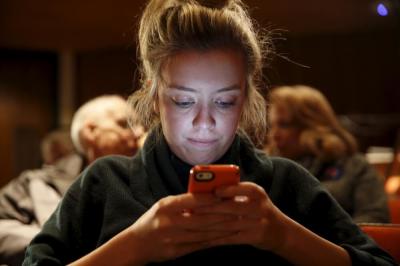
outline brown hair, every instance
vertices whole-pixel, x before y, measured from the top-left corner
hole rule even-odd
[[[260,144],[265,136],[266,124],[265,100],[259,91],[257,84],[261,81],[264,52],[272,52],[272,44],[267,34],[261,39],[260,34],[255,31],[253,24],[242,2],[238,0],[216,1],[172,0],[150,0],[147,5],[140,21],[138,38],[139,46],[139,55],[141,62],[141,81],[142,87],[128,98],[131,105],[139,115],[142,124],[148,129],[153,127],[159,123],[159,119],[153,108],[157,95],[157,90],[162,83],[161,69],[168,60],[178,52],[186,50],[194,50],[206,51],[211,49],[232,48],[244,54],[246,70],[246,99],[240,119],[239,127],[252,137],[256,144]]]
[[[334,159],[346,155],[351,155],[357,151],[357,144],[355,139],[339,122],[334,111],[325,96],[319,91],[311,87],[300,85],[295,86],[288,86],[278,87],[270,91],[269,99],[270,107],[274,106],[287,110],[291,119],[291,123],[301,130],[300,140],[300,146],[305,154],[311,154],[324,159]],[[271,150],[273,154],[273,146]]]

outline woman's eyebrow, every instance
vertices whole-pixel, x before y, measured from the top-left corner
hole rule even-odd
[[[190,88],[183,86],[171,84],[171,85],[167,86],[171,89],[174,89],[184,91],[193,92],[197,92],[197,90],[193,88]],[[232,86],[225,87],[217,90],[217,92],[222,92],[236,90],[240,90],[240,86],[238,85],[230,85]]]
[[[196,89],[186,87],[172,84],[171,84],[167,86],[171,89],[174,89],[183,91],[196,92]]]
[[[236,85],[233,85],[219,89],[219,90],[216,91],[218,92],[222,92],[226,91],[239,90],[241,89],[240,86],[235,84]]]

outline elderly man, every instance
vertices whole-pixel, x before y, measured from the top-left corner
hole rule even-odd
[[[137,125],[132,131],[127,125],[128,105],[122,97],[115,95],[105,95],[93,99],[81,106],[74,115],[71,126],[71,138],[75,148],[79,154],[71,153],[70,140],[64,138],[55,140],[55,136],[64,136],[66,135],[50,133],[43,141],[42,148],[43,157],[51,157],[49,152],[62,150],[67,152],[63,157],[50,164],[48,160],[44,160],[45,164],[39,169],[25,171],[0,190],[0,264],[15,265],[21,265],[26,247],[31,240],[54,210],[59,201],[75,178],[87,164],[102,156],[113,154],[134,155],[145,137],[143,126]],[[57,145],[53,150],[52,145]]]

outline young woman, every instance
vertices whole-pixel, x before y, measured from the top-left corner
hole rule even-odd
[[[142,150],[134,157],[109,157],[98,161],[86,170],[70,190],[41,233],[37,236],[28,249],[24,265],[134,265],[156,264],[163,265],[204,265],[223,260],[226,264],[315,265],[348,265],[353,264],[374,265],[393,265],[391,258],[366,237],[312,176],[291,162],[281,159],[271,159],[255,148],[245,133],[263,139],[265,132],[265,104],[256,86],[262,67],[262,49],[250,19],[240,1],[153,0],[148,3],[141,20],[139,32],[139,41],[143,88],[131,96],[132,107],[142,116],[143,122],[151,131]],[[186,193],[189,170],[194,164],[231,163],[240,165],[242,182],[238,185],[220,188],[213,193],[197,194]]]
[[[269,106],[269,144],[267,149],[271,155],[276,155],[292,159],[301,164],[320,180],[321,182],[339,203],[352,217],[355,222],[385,223],[389,222],[389,215],[387,199],[382,180],[374,169],[368,163],[362,154],[357,153],[356,141],[352,135],[340,125],[331,106],[322,93],[315,89],[304,85],[286,86],[274,88],[270,93]]]

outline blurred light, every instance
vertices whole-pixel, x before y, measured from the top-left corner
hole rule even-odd
[[[376,9],[378,14],[381,16],[387,16],[388,14],[388,8],[382,3],[380,3],[378,4]]]

